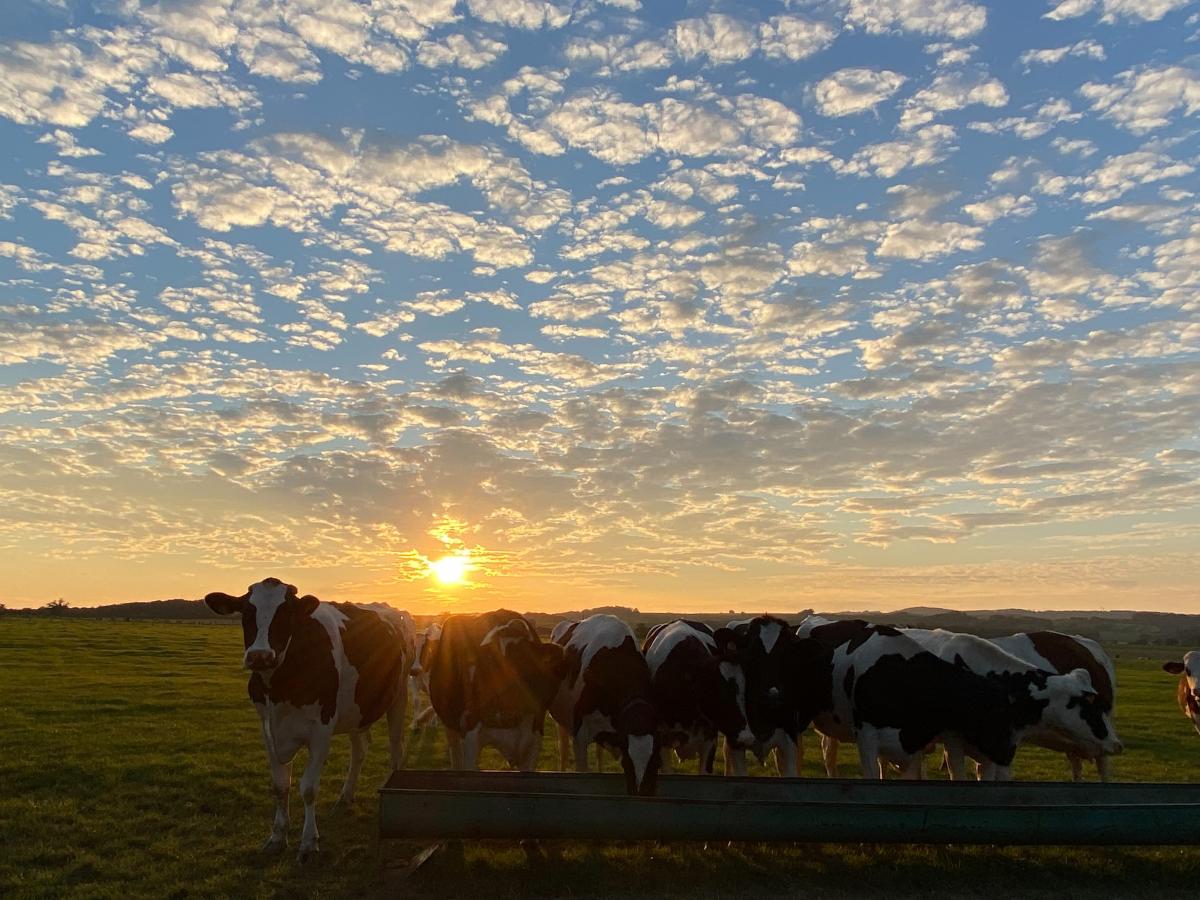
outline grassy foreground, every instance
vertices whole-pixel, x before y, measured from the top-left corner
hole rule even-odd
[[[348,759],[348,741],[338,738],[325,772],[319,809],[324,859],[313,867],[298,868],[290,856],[266,861],[256,851],[269,829],[272,801],[257,719],[244,693],[240,629],[218,625],[52,621],[8,618],[0,626],[0,897],[108,897],[539,896],[753,897],[797,893],[814,898],[953,896],[968,898],[1166,897],[1193,894],[1200,875],[1200,848],[1025,848],[833,845],[719,847],[564,843],[550,847],[548,857],[532,863],[516,844],[467,845],[461,857],[440,858],[412,879],[403,879],[403,865],[417,847],[376,838],[376,790],[387,773],[387,752],[381,729],[366,763],[355,808],[337,815],[331,811]],[[1128,749],[1115,768],[1122,781],[1196,781],[1200,739],[1175,708],[1173,680],[1158,669],[1167,649],[1118,648],[1118,729]],[[1027,748],[1018,755],[1017,778],[1069,778],[1063,757]],[[411,767],[444,767],[446,752],[439,736],[427,736],[410,747]],[[849,777],[858,768],[853,748],[843,748],[842,767]],[[552,769],[558,756],[547,733],[542,766]],[[809,749],[804,774],[819,775],[817,753]],[[300,801],[293,799],[293,851],[298,839]]]

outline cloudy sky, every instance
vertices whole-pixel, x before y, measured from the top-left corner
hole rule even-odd
[[[889,608],[908,606],[1197,609],[1200,605],[1200,296],[1200,5],[1186,0],[832,0],[752,3],[615,0],[47,0],[6,5],[0,71],[0,600],[15,605],[198,596],[275,574],[328,599],[385,599],[421,611],[480,608],[564,609],[614,601],[648,609]],[[427,565],[448,555],[466,564],[467,584],[442,585]]]

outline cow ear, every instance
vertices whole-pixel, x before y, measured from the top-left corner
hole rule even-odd
[[[1186,670],[1182,661],[1169,661],[1162,665],[1163,670],[1171,674],[1177,675],[1182,674]]]
[[[317,608],[320,602],[318,598],[313,595],[306,595],[296,598],[298,612],[304,615],[311,615]]]
[[[724,659],[736,661],[741,643],[738,632],[723,626],[713,633],[718,655]]]
[[[204,602],[214,612],[220,615],[231,615],[241,612],[249,595],[237,597],[221,592],[211,592],[204,597]]]

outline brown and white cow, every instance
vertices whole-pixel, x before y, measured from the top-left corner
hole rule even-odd
[[[988,639],[1011,654],[1040,668],[1063,675],[1079,668],[1087,671],[1096,694],[1095,710],[1110,719],[1115,706],[1116,678],[1114,663],[1100,644],[1086,637],[1050,631],[1033,631]],[[1037,733],[1027,736],[1029,743],[1066,753],[1074,781],[1081,781],[1084,760],[1094,761],[1101,781],[1110,781],[1112,752],[1100,752],[1097,756],[1093,749],[1080,742],[1058,739]]]
[[[588,772],[587,752],[591,742],[607,749],[619,758],[626,776],[626,787],[630,795],[653,796],[660,762],[656,713],[652,695],[649,668],[628,625],[614,615],[598,614],[555,630],[556,640],[564,649],[567,671],[550,711],[560,728],[560,764],[565,754],[564,745],[568,739],[573,743],[576,772]]]
[[[718,734],[738,749],[753,745],[754,736],[747,726],[745,698],[745,676],[737,659],[738,639],[729,629],[710,630],[704,623],[677,620],[651,629],[642,646],[650,672],[654,704],[657,711],[663,772],[670,772],[669,753],[673,750],[680,760],[698,756],[701,774],[712,774]],[[743,756],[735,774],[745,775]]]
[[[427,662],[431,704],[446,729],[452,768],[476,770],[483,746],[495,746],[513,767],[526,771],[535,770],[539,756],[546,713],[566,670],[561,646],[542,641],[529,621],[517,613],[501,609],[489,613],[452,615],[442,621],[441,632]]]
[[[1164,671],[1179,676],[1177,691],[1177,700],[1183,713],[1200,734],[1200,650],[1192,650],[1185,654],[1181,661],[1171,661],[1163,664]]]
[[[409,692],[412,699],[412,730],[416,732],[433,724],[437,716],[429,699],[429,676],[428,665],[436,648],[441,632],[441,623],[435,621],[416,634],[415,643],[415,660],[411,670],[409,685]]]
[[[241,597],[215,591],[204,598],[208,606],[219,615],[241,615],[244,640],[243,665],[251,671],[247,690],[259,717],[276,800],[274,822],[263,851],[279,852],[286,848],[292,761],[300,747],[308,748],[308,758],[300,782],[300,794],[306,810],[297,861],[304,863],[319,853],[315,806],[320,777],[334,734],[349,733],[351,745],[350,765],[338,804],[350,804],[369,742],[369,727],[383,716],[387,717],[392,767],[397,770],[403,761],[407,681],[413,657],[413,628],[410,616],[379,603],[366,606],[320,601],[312,595],[299,596],[296,587],[272,577],[251,585]]]

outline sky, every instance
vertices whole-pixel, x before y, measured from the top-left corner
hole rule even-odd
[[[7,606],[203,596],[275,575],[325,599],[383,600],[421,612],[507,607],[541,611],[621,603],[646,610],[891,609],[918,604],[961,608],[1200,610],[1200,4],[1183,0],[836,0],[781,2],[590,0],[94,0],[6,4],[0,47],[0,580]]]

